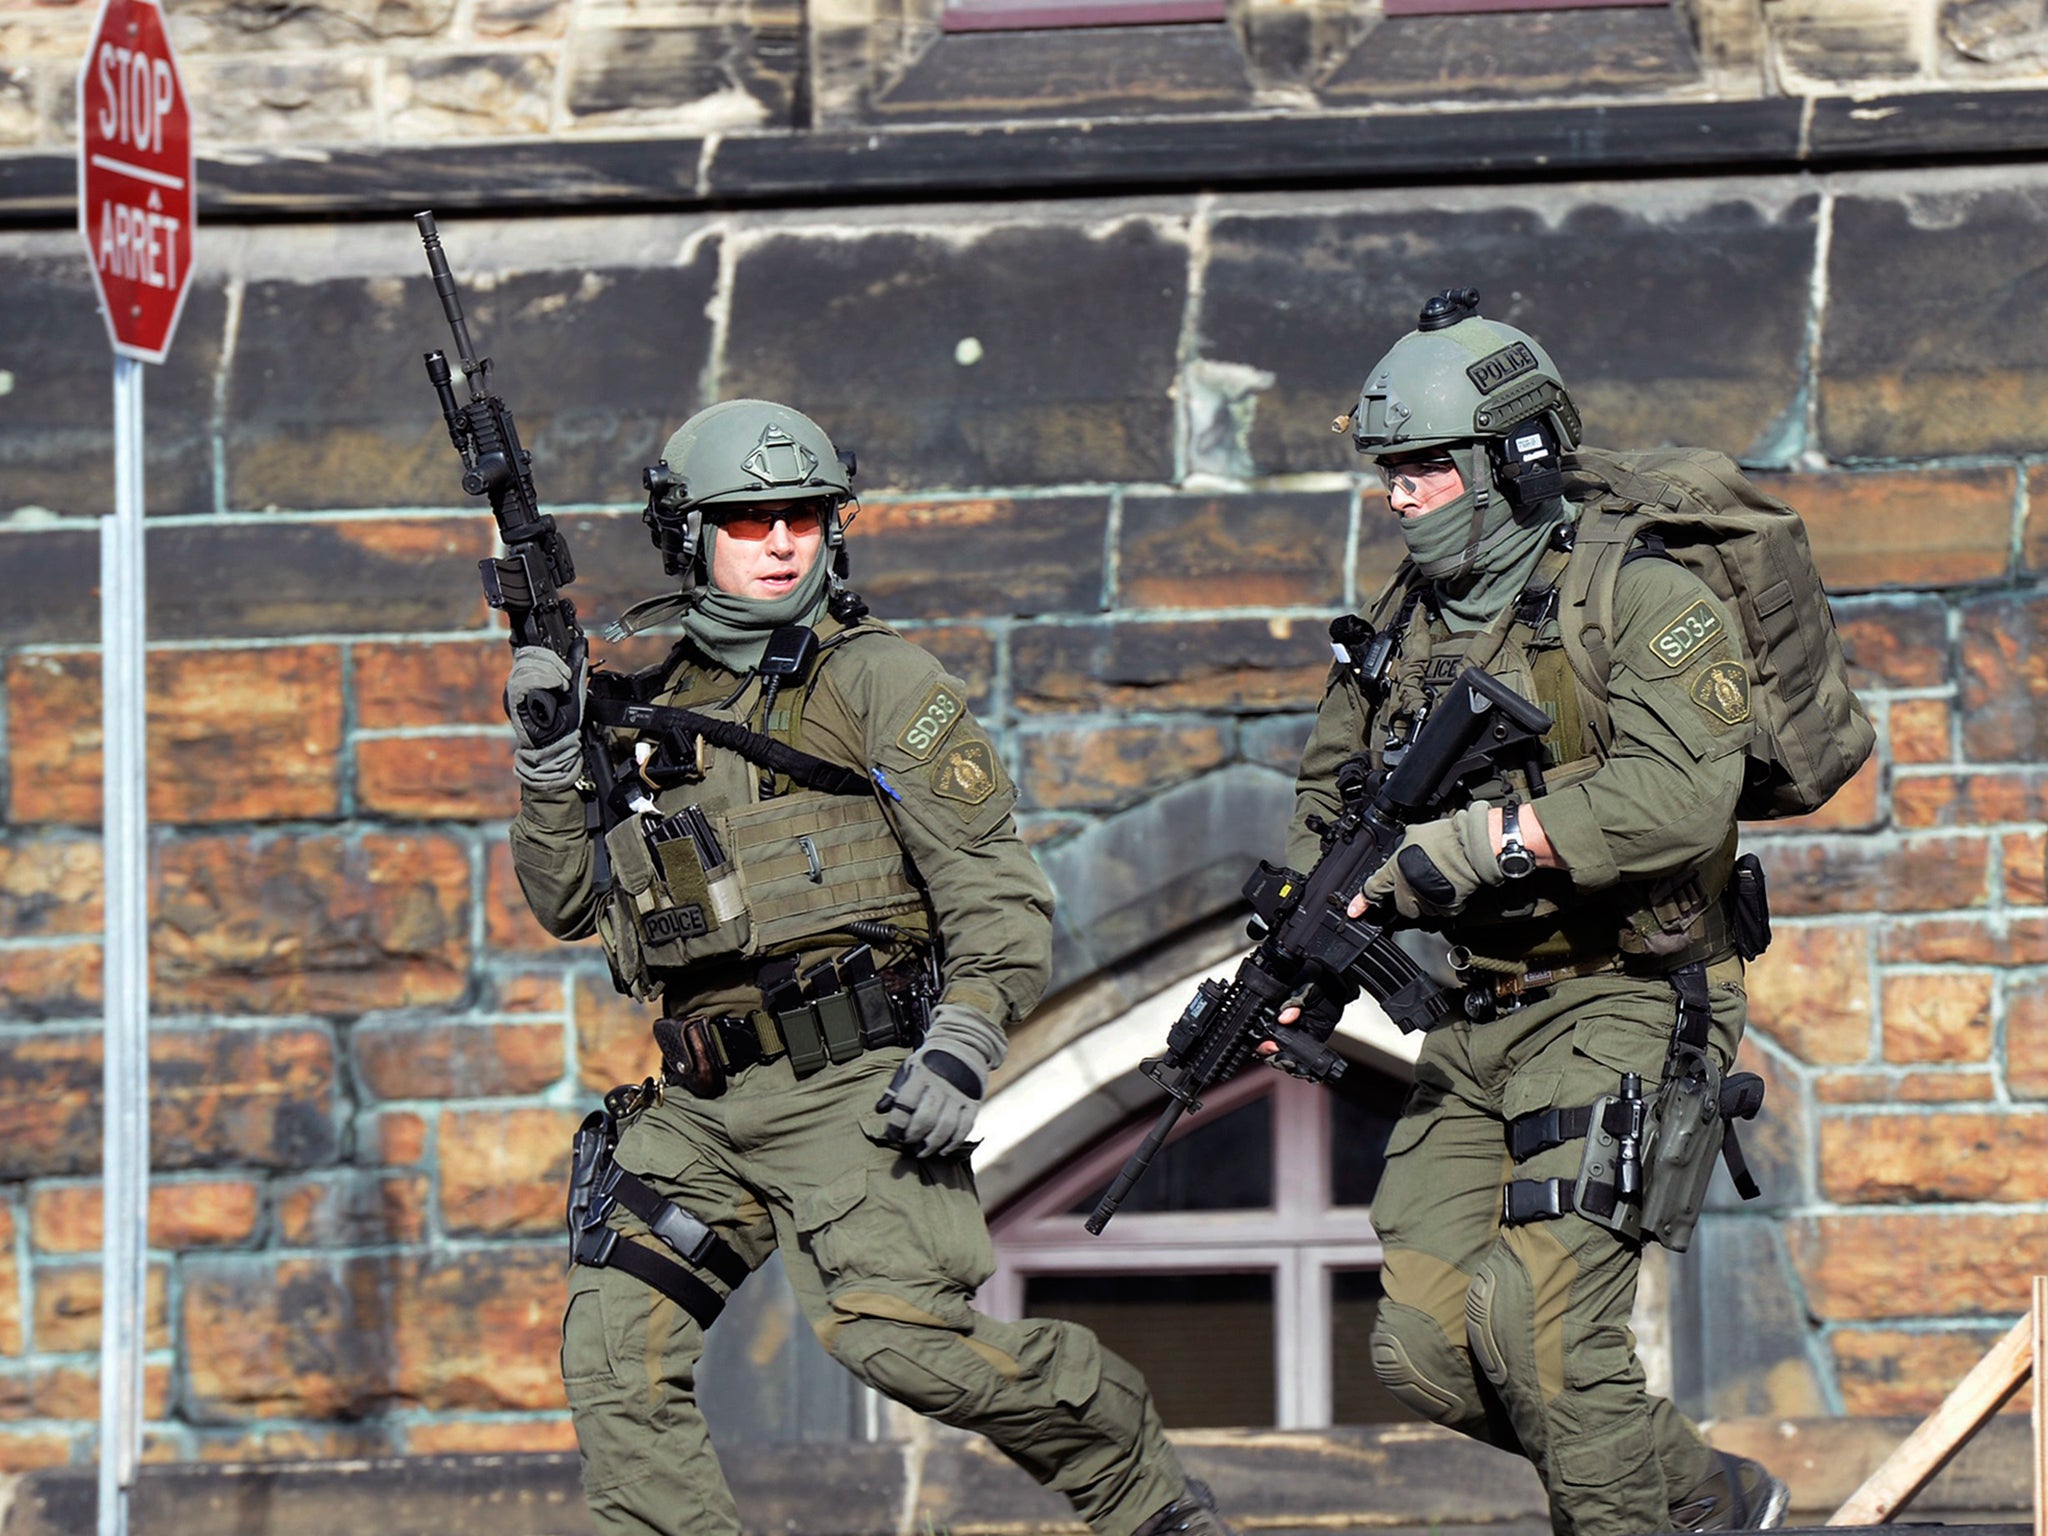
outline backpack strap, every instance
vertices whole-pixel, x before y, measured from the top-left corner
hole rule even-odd
[[[1611,739],[1608,683],[1613,661],[1615,591],[1620,570],[1646,521],[1633,502],[1603,498],[1581,516],[1575,547],[1562,584],[1561,633],[1567,658],[1586,698],[1589,730],[1603,745]]]

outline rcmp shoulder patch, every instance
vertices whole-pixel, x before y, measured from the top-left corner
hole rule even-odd
[[[916,761],[925,761],[935,753],[965,711],[964,702],[942,681],[931,688],[898,739],[897,746]]]
[[[934,767],[931,777],[932,791],[940,797],[970,806],[978,806],[995,794],[1002,782],[990,742],[977,737],[955,744]]]
[[[1740,724],[1750,719],[1749,684],[1746,668],[1740,661],[1722,660],[1707,667],[1692,681],[1688,695],[1701,710],[1726,725]]]
[[[1683,668],[1698,650],[1723,632],[1722,622],[1713,604],[1703,598],[1692,603],[1662,627],[1651,645],[1659,660],[1675,671]]]

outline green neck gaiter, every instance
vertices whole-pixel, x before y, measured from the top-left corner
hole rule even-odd
[[[1482,630],[1519,596],[1534,570],[1564,505],[1561,499],[1541,504],[1525,520],[1515,517],[1512,507],[1494,486],[1483,448],[1475,448],[1464,467],[1468,489],[1458,498],[1422,516],[1401,521],[1400,529],[1418,571],[1430,580],[1446,623],[1456,635]]]
[[[684,631],[698,647],[725,668],[744,675],[758,667],[772,631],[789,624],[814,624],[823,610],[832,551],[822,545],[811,568],[786,597],[772,601],[740,598],[708,586],[680,620]],[[707,529],[706,566],[710,566],[714,533]]]

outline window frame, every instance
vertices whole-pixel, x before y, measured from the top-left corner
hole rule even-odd
[[[990,1224],[998,1265],[977,1303],[998,1319],[1022,1318],[1026,1280],[1037,1275],[1180,1273],[1266,1273],[1273,1280],[1275,1427],[1283,1429],[1323,1428],[1333,1422],[1333,1270],[1380,1269],[1385,1254],[1367,1207],[1331,1205],[1330,1152],[1332,1093],[1278,1072],[1254,1071],[1235,1079],[1204,1098],[1204,1113],[1222,1114],[1264,1094],[1272,1097],[1274,1203],[1265,1209],[1190,1213],[1125,1211],[1098,1237],[1090,1237],[1072,1206],[1109,1181],[1150,1127],[1148,1113],[1006,1207]],[[1200,1117],[1184,1117],[1167,1144],[1201,1127]]]

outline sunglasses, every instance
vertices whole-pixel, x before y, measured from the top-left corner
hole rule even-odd
[[[1446,476],[1460,473],[1454,459],[1448,454],[1392,462],[1380,461],[1376,466],[1385,487],[1390,490],[1398,486],[1410,495],[1420,494],[1424,482],[1436,482]]]
[[[784,523],[793,536],[805,537],[818,532],[822,525],[823,509],[818,502],[803,502],[773,511],[743,507],[716,516],[715,520],[722,536],[756,543],[770,537],[776,523]]]

